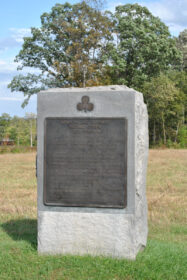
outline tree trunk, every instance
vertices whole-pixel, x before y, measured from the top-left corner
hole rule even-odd
[[[155,146],[156,140],[156,131],[155,120],[154,120],[153,133],[153,143]]]
[[[180,122],[178,122],[176,131],[175,140],[175,144],[177,141],[177,137],[178,135]]]
[[[83,88],[87,87],[86,86],[86,68],[84,64],[83,69]]]
[[[183,122],[182,122],[184,125],[185,121],[185,107],[183,105],[183,119],[182,117]]]
[[[163,131],[164,143],[166,146],[166,137],[165,124],[163,113],[162,114],[162,125]]]

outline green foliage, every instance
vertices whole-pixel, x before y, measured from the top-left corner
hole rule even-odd
[[[181,128],[187,121],[187,72],[181,70],[186,62],[186,30],[180,34],[178,39],[172,38],[166,25],[157,17],[153,16],[148,9],[137,4],[127,4],[116,7],[115,13],[107,12],[102,12],[103,0],[88,0],[72,5],[68,3],[55,5],[49,13],[41,14],[41,28],[31,28],[31,37],[24,37],[24,45],[14,61],[19,62],[18,70],[22,70],[26,67],[33,68],[35,72],[30,72],[25,75],[20,74],[14,77],[8,87],[13,91],[20,91],[24,93],[25,99],[23,106],[28,103],[30,96],[42,90],[53,87],[68,87],[72,86],[79,87],[115,84],[124,84],[143,92],[148,105],[150,134],[150,144],[171,145],[170,141],[177,146],[181,140],[179,132]],[[5,126],[4,122],[8,125],[9,120],[2,116],[0,120],[0,137],[8,135],[20,144],[25,145],[29,142],[29,137],[32,133],[32,129],[27,125],[19,119],[13,127]],[[31,127],[32,123],[28,121]]]
[[[178,135],[178,140],[180,144],[180,147],[183,148],[187,148],[187,126],[185,125],[184,125],[180,127]]]
[[[5,113],[1,115],[0,118],[0,139],[2,139],[6,137],[8,128],[9,126],[10,120],[11,118],[9,114]]]
[[[130,4],[116,7],[116,12],[113,14],[108,12],[102,13],[99,9],[95,8],[101,1],[87,1],[89,5],[84,2],[72,5],[68,3],[62,4],[56,4],[52,9],[50,13],[44,13],[41,17],[41,28],[31,28],[31,36],[24,38],[24,45],[14,61],[21,63],[17,70],[21,70],[25,67],[30,67],[36,69],[39,73],[15,76],[9,86],[12,91],[22,91],[27,98],[22,106],[26,105],[31,95],[49,87],[67,87],[72,86],[79,87],[108,84],[123,84],[140,89],[144,82],[166,70],[173,65],[180,64],[181,59],[180,52],[176,46],[176,41],[171,36],[166,25],[161,22],[159,18],[153,16],[148,9],[137,4],[132,5]]]
[[[25,118],[21,118],[16,116],[12,117],[11,117],[7,114],[2,114],[2,116],[0,116],[0,140],[1,142],[4,138],[8,140],[12,140],[14,141],[14,145],[18,145],[17,149],[21,152],[24,149],[20,147],[23,146],[32,146],[30,147],[36,146],[36,115],[31,113],[32,114],[26,114]],[[1,147],[0,152],[1,153],[8,151],[14,152],[16,148],[12,147],[4,146],[6,147]]]
[[[115,27],[115,31],[117,39],[117,47],[115,44],[111,50],[111,54],[113,65],[112,69],[115,83],[120,84],[124,84],[130,87],[141,89],[143,83],[158,75],[160,72],[164,72],[173,65],[180,63],[181,57],[179,50],[177,49],[175,40],[171,38],[168,28],[159,18],[153,16],[146,7],[143,7],[137,4],[128,4],[126,5],[116,7],[116,12],[114,16]]]
[[[21,91],[27,97],[23,105],[26,105],[31,95],[38,92],[43,89],[51,87],[66,87],[73,86],[78,87],[102,84],[101,77],[104,73],[103,69],[105,61],[103,53],[107,44],[111,39],[112,24],[106,15],[104,15],[99,11],[91,7],[84,2],[72,5],[68,3],[55,5],[50,13],[44,13],[41,17],[41,28],[32,28],[31,31],[32,36],[24,38],[23,48],[17,56],[15,61],[20,63],[19,70],[21,70],[25,67],[30,67],[39,70],[40,74],[35,74],[19,75],[13,78],[9,86],[12,91]]]
[[[183,68],[186,72],[187,70],[187,29],[184,30],[184,31],[180,33],[177,39],[177,44],[179,49],[181,50],[183,58]]]
[[[154,144],[162,142],[169,145],[170,141],[177,142],[179,129],[183,122],[184,118],[184,106],[185,96],[183,92],[176,87],[174,82],[165,75],[163,74],[155,78],[152,78],[150,82],[144,83],[143,91],[145,100],[147,104],[149,116],[149,124],[150,142]],[[169,140],[169,142],[166,141]]]
[[[171,71],[168,73],[168,77],[173,81],[175,85],[180,91],[183,95],[183,123],[187,123],[187,72],[183,71]]]

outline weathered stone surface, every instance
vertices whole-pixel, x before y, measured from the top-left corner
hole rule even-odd
[[[141,248],[146,246],[147,234],[147,206],[145,190],[146,184],[146,174],[148,150],[148,121],[146,105],[144,104],[142,94],[135,91],[124,86],[110,86],[106,87],[59,89],[52,89],[38,94],[38,252],[41,254],[69,254],[82,255],[86,254],[95,255],[102,255],[123,258],[135,259],[137,253]],[[125,117],[128,123],[127,148],[127,207],[123,209],[76,207],[68,207],[46,206],[43,202],[43,196],[44,146],[44,120],[48,117],[89,117],[100,118]],[[89,97],[89,101],[94,105],[93,110],[77,110],[77,105],[85,95]]]

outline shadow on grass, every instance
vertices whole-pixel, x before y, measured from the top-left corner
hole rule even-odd
[[[24,240],[30,243],[33,248],[36,249],[37,249],[37,220],[35,219],[19,219],[15,220],[11,220],[1,225],[4,230],[13,240],[18,241]]]

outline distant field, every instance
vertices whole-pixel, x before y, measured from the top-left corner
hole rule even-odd
[[[0,155],[0,280],[26,279],[75,280],[96,280],[100,279],[113,280],[177,280],[183,280],[187,279],[186,267],[187,267],[187,150],[151,150],[149,156],[149,160],[147,184],[147,193],[149,213],[149,232],[148,245],[143,253],[139,253],[135,262],[124,260],[114,260],[110,258],[84,256],[86,257],[58,256],[54,257],[50,256],[38,256],[36,245],[36,196],[35,161],[35,153],[15,154],[4,154]]]

